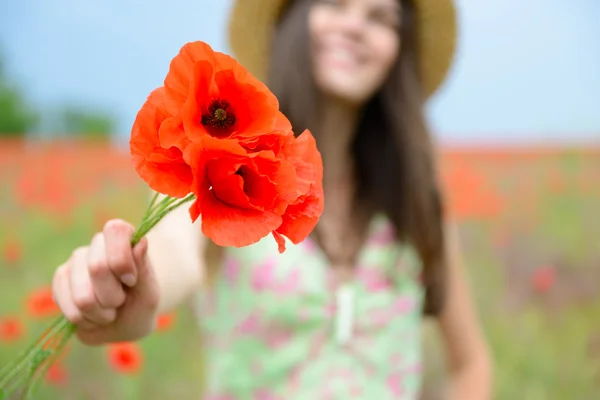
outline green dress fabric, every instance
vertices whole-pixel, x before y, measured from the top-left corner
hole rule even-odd
[[[385,217],[378,215],[370,223],[366,242],[359,254],[356,267],[356,279],[334,290],[331,271],[326,256],[310,238],[298,245],[289,245],[285,253],[279,254],[274,240],[270,236],[249,247],[226,249],[221,270],[211,290],[200,294],[199,320],[207,353],[207,374],[205,400],[243,400],[398,399],[409,400],[418,398],[422,376],[420,330],[424,292],[420,282],[421,264],[413,247],[395,242],[393,227]]]

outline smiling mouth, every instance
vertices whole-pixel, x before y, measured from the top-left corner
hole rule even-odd
[[[357,67],[361,63],[355,55],[345,50],[335,49],[329,50],[324,50],[324,57],[327,63],[328,64],[346,68],[352,68]]]

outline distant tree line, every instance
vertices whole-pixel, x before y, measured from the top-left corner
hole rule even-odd
[[[44,130],[43,134],[56,134],[63,137],[83,137],[104,138],[109,137],[115,132],[116,124],[115,118],[108,113],[84,106],[65,105],[52,112],[52,123],[41,126],[43,113],[31,104],[26,97],[23,89],[8,76],[3,59],[0,53],[0,138],[12,138],[24,137],[37,130]]]

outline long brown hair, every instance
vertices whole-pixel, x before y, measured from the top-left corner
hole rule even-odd
[[[400,241],[407,241],[415,246],[423,263],[423,283],[426,290],[425,313],[429,315],[439,314],[443,305],[445,286],[443,212],[441,193],[437,178],[433,146],[423,113],[423,97],[420,89],[416,61],[416,20],[412,3],[407,0],[399,0],[402,4],[402,22],[398,32],[401,40],[401,53],[386,82],[366,105],[351,149],[358,183],[358,193],[354,204],[368,204],[376,211],[384,212],[393,223]],[[306,128],[311,129],[318,142],[319,136],[327,133],[316,131],[319,99],[312,75],[309,48],[308,15],[312,0],[290,0],[281,15],[274,36],[269,73],[268,85],[280,101],[280,109],[291,121],[295,131],[300,132]]]

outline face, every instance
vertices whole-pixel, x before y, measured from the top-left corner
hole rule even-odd
[[[361,104],[367,101],[383,84],[396,60],[400,49],[399,29],[400,19],[399,0],[314,0],[309,15],[309,29],[311,41],[311,50],[313,73],[317,86],[322,93],[339,98],[354,104]]]

